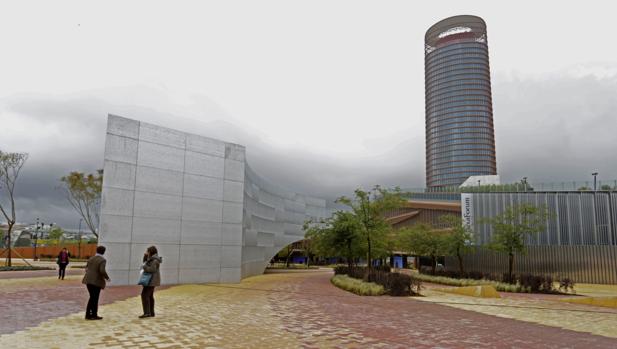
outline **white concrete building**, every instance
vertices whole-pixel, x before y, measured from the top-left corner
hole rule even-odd
[[[143,253],[148,246],[155,245],[163,259],[161,267],[163,284],[238,282],[245,277],[262,273],[269,260],[283,247],[303,238],[302,223],[308,219],[319,219],[330,215],[324,200],[289,192],[267,182],[252,171],[245,160],[245,147],[117,116],[109,115],[106,141],[99,244],[107,247],[108,271],[114,285],[137,284]]]

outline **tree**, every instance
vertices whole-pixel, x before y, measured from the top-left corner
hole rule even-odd
[[[20,172],[28,157],[28,153],[8,153],[0,150],[0,189],[5,189],[1,192],[5,194],[0,199],[0,211],[6,220],[8,228],[6,233],[8,237],[7,242],[8,253],[7,258],[7,265],[12,266],[11,253],[11,232],[16,222],[15,187]],[[2,204],[5,199],[8,203]]]
[[[290,268],[289,267],[290,258],[294,251],[295,251],[293,243],[289,244],[276,255],[280,258],[284,258],[285,260],[286,268]]]
[[[99,222],[99,211],[103,179],[103,170],[98,170],[96,174],[86,174],[76,171],[72,172],[67,176],[61,177],[62,188],[65,192],[67,199],[71,205],[80,215],[92,233],[98,238],[98,234],[96,230]]]
[[[375,186],[371,191],[364,191],[360,189],[356,189],[354,198],[340,197],[337,202],[348,206],[360,226],[360,234],[366,243],[367,251],[367,275],[366,279],[370,281],[370,273],[372,269],[373,253],[373,248],[384,248],[386,234],[392,229],[383,216],[386,211],[396,209],[402,206],[404,202],[403,194],[398,187],[393,190],[384,189],[379,186]]]
[[[607,184],[603,185],[599,188],[603,191],[610,191],[614,189],[609,185],[605,185]]]
[[[59,243],[64,233],[63,229],[57,226],[53,226],[55,227],[51,228],[48,234],[48,238],[52,241],[55,241],[57,245],[57,243]]]
[[[445,254],[447,250],[447,245],[446,240],[448,233],[444,230],[435,230],[424,224],[419,224],[408,228],[405,228],[400,231],[401,237],[402,245],[406,250],[411,251],[420,256],[427,256],[431,258],[431,262],[432,274],[435,274],[437,261],[437,257]]]
[[[440,219],[449,227],[450,231],[445,238],[445,249],[447,254],[456,256],[459,264],[459,269],[461,276],[464,274],[464,270],[463,255],[471,252],[472,247],[471,244],[473,240],[473,233],[468,226],[464,224],[460,216],[446,215]]]
[[[352,212],[337,211],[331,218],[318,223],[306,222],[304,228],[306,238],[309,239],[314,252],[324,257],[341,256],[345,257],[349,268],[352,268],[354,259],[362,255],[364,251],[360,243],[361,237],[359,232],[361,228],[359,222]]]
[[[31,239],[23,237],[21,237],[17,239],[14,244],[15,247],[27,247],[31,246]]]
[[[494,217],[483,220],[492,225],[492,239],[489,244],[489,248],[499,252],[507,253],[509,262],[508,269],[508,281],[513,282],[513,275],[514,257],[516,253],[522,254],[526,253],[526,246],[525,244],[527,236],[534,235],[542,232],[545,228],[544,224],[548,218],[548,214],[545,207],[538,207],[526,204],[507,207],[504,212]]]

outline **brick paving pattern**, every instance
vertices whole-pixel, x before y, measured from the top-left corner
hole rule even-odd
[[[141,309],[139,297],[124,298],[129,293],[136,295],[140,289],[111,287],[103,292],[110,296],[122,294],[116,302],[102,306],[99,313],[105,318],[101,321],[83,321],[83,302],[88,293],[81,287],[82,295],[77,295],[78,284],[68,293],[80,298],[78,314],[50,316],[49,308],[43,313],[50,318],[31,328],[21,328],[16,332],[0,336],[0,347],[21,348],[205,348],[212,347],[235,348],[432,348],[457,348],[470,347],[483,348],[508,347],[531,348],[617,348],[617,339],[553,327],[465,310],[434,303],[452,299],[436,294],[426,298],[361,297],[333,287],[329,281],[331,272],[300,272],[296,273],[270,274],[249,278],[237,285],[181,285],[156,292],[157,318],[138,319]],[[30,289],[38,289],[42,278],[15,280],[0,280],[2,296],[8,282],[16,283],[8,288],[30,283]],[[45,303],[54,302],[54,295],[40,301],[23,302],[35,312],[36,305],[46,307]],[[71,286],[65,283],[46,290],[52,295],[62,294],[60,289]],[[21,308],[11,306],[9,310],[12,322]],[[32,315],[24,315],[25,320]]]

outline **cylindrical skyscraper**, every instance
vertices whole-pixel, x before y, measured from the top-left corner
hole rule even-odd
[[[478,16],[461,15],[444,19],[428,29],[425,36],[425,79],[426,121],[426,175],[427,187],[434,188],[460,185],[471,175],[496,175],[496,161],[489,62],[486,27],[485,22]]]

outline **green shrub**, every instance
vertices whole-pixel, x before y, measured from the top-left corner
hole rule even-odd
[[[462,287],[467,286],[490,285],[494,286],[497,291],[504,292],[521,293],[525,292],[528,293],[556,293],[552,285],[552,277],[524,276],[522,283],[512,284],[507,282],[503,282],[487,280],[457,279],[440,276],[435,276],[424,274],[417,274],[413,276],[421,281],[453,286]]]
[[[383,286],[374,283],[368,282],[364,282],[358,279],[352,278],[346,275],[336,275],[330,280],[334,285],[340,288],[362,296],[377,296],[385,294],[385,290]]]
[[[49,267],[31,266],[0,266],[0,271],[20,271],[41,270],[52,270],[54,269]]]

